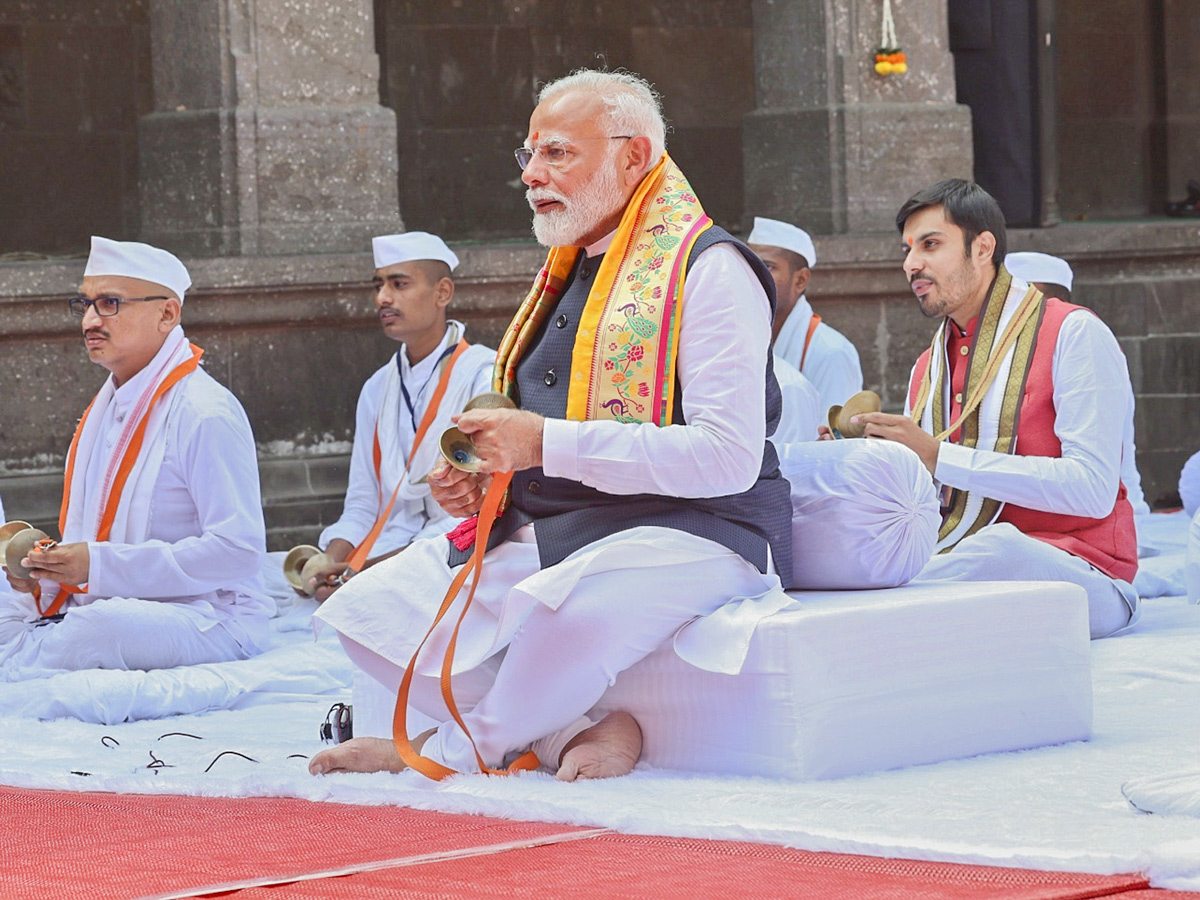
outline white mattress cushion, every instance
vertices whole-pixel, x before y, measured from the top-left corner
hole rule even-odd
[[[627,709],[641,723],[644,736],[643,761],[653,766],[694,771],[804,779],[832,777],[1090,738],[1092,707],[1087,603],[1082,587],[1058,582],[1008,582],[908,586],[890,590],[839,592],[792,592],[797,604],[764,619],[756,628],[742,673],[730,676],[696,669],[683,661],[667,645],[621,674],[593,713]]]

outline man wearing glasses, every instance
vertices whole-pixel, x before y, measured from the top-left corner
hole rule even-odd
[[[621,711],[595,722],[587,715],[618,674],[667,642],[683,626],[739,598],[759,598],[790,576],[790,500],[769,438],[779,418],[780,396],[769,353],[774,292],[771,276],[750,250],[713,225],[685,177],[665,152],[663,119],[657,96],[646,82],[630,74],[580,71],[544,87],[517,158],[534,218],[533,232],[550,254],[499,348],[492,386],[516,401],[517,409],[471,410],[457,419],[483,459],[480,474],[439,467],[429,476],[434,498],[454,516],[477,516],[476,532],[423,542],[355,577],[318,611],[318,618],[337,629],[352,660],[398,696],[399,715],[410,705],[443,724],[411,741],[401,717],[394,740],[361,737],[320,754],[309,765],[314,774],[350,770],[397,770],[407,764],[434,778],[455,771],[497,770],[517,754],[516,769],[542,764],[565,780],[625,774],[640,758],[640,723]],[[726,641],[706,629],[703,618],[689,627],[689,661],[718,666]],[[450,637],[469,592],[455,587],[488,527],[491,535],[461,627]],[[451,613],[429,629],[443,597],[454,602]],[[444,667],[452,690],[447,695],[438,678]],[[492,521],[498,497],[505,496],[503,513]],[[366,626],[354,608],[373,611]]]
[[[265,548],[255,445],[247,417],[236,398],[198,366],[203,350],[187,341],[180,323],[184,295],[191,283],[187,270],[174,255],[148,245],[94,237],[79,295],[68,300],[69,312],[80,320],[88,357],[110,373],[80,421],[68,452],[60,523],[62,543],[44,542],[19,562],[29,574],[6,572],[10,586],[33,601],[0,617],[0,658],[10,679],[85,668],[152,669],[245,658],[264,649],[274,604],[261,590],[258,579]]]

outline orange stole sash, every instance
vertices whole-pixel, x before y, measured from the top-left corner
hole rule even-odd
[[[145,412],[136,427],[119,465],[102,514],[95,541],[99,542],[108,541],[125,485],[141,450],[150,415],[161,398],[183,378],[195,371],[205,350],[189,342],[192,356],[177,366],[162,381],[153,394]],[[77,455],[79,439],[91,409],[90,403],[76,428],[69,451],[64,480],[63,498],[60,506],[59,527],[60,537],[65,529],[71,484]],[[45,617],[56,615],[71,594],[83,592],[81,587],[63,584],[48,608],[42,609],[40,592],[35,593],[35,600],[39,613]]]
[[[469,346],[464,340],[460,339],[443,370],[425,413],[414,435],[413,443],[400,477],[387,504],[382,509],[376,521],[362,542],[355,548],[347,559],[347,566],[356,573],[360,572],[389,517],[399,491],[403,478],[407,476],[416,453],[425,435],[435,418],[448,387],[449,381],[455,364]],[[379,488],[379,504],[383,504],[381,467],[382,463],[382,451],[379,439],[377,422],[374,434],[372,451],[374,470]]]

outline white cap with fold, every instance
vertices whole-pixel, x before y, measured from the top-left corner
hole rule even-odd
[[[1039,252],[1013,252],[1007,254],[1004,260],[1004,265],[1012,275],[1031,283],[1046,283],[1059,284],[1071,291],[1073,280],[1073,271],[1070,265],[1062,258]]]
[[[108,275],[135,278],[161,285],[176,295],[181,303],[192,282],[187,269],[177,257],[166,251],[143,243],[112,240],[92,235],[90,252],[83,277]]]
[[[440,237],[426,232],[415,231],[403,233],[374,237],[372,243],[374,262],[377,269],[406,262],[418,260],[438,260],[446,263],[452,271],[459,265],[459,259]]]
[[[755,217],[753,228],[747,240],[748,244],[778,247],[798,254],[804,258],[810,268],[815,267],[817,261],[814,243],[807,232],[789,223],[762,217]]]

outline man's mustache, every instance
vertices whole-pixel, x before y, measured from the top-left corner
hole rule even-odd
[[[538,202],[547,200],[565,203],[567,197],[554,191],[543,189],[529,189],[526,193],[526,199],[531,208]]]

